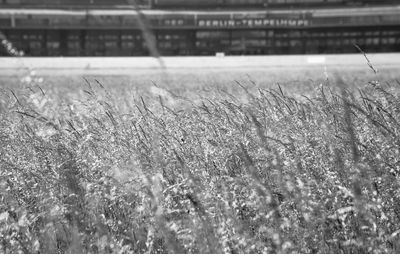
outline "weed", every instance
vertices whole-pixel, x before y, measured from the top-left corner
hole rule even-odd
[[[59,97],[60,92],[44,85],[2,91],[0,103],[0,247],[3,253],[400,253],[399,237],[400,213],[400,141],[399,137],[400,103],[396,87],[374,82],[357,90],[349,86],[350,81],[337,78],[302,97],[285,90],[285,85],[270,89],[253,82],[250,87],[238,80],[236,88],[219,86],[195,92],[172,87],[167,90],[158,85],[154,89],[138,88],[133,95],[123,90],[111,89],[97,81],[88,81],[79,96]]]

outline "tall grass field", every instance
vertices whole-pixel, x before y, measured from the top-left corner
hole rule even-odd
[[[274,77],[273,72],[219,71],[201,75],[188,73],[172,74],[164,73],[124,77],[40,76],[32,72],[23,77],[2,77],[0,83],[0,253],[191,253],[195,254],[250,253],[400,253],[400,75],[396,69],[375,73],[366,65],[364,70],[284,70]]]

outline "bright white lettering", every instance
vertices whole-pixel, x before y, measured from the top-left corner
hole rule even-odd
[[[288,26],[292,27],[301,26],[308,26],[310,21],[302,19],[298,20],[294,19],[242,19],[244,20],[236,19],[227,20],[221,19],[214,19],[210,20],[198,20],[198,26],[203,27],[244,27],[242,26],[249,27],[259,27],[266,26],[264,27],[273,26],[283,26],[287,27]],[[166,20],[164,25],[184,25],[184,20],[179,19],[177,20]]]

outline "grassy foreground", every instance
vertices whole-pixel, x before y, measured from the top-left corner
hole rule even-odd
[[[335,77],[303,96],[275,86],[273,90],[251,82],[204,88],[196,91],[177,87],[167,89],[158,85],[146,88],[138,87],[130,91],[106,89],[100,82],[90,81],[74,96],[66,91],[59,92],[40,87],[33,79],[17,90],[1,89],[0,102],[0,253],[388,253],[400,253],[400,109],[399,84],[373,81],[358,90],[348,81]]]

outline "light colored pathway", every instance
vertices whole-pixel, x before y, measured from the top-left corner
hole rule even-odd
[[[161,61],[166,68],[171,71],[199,70],[204,71],[232,70],[237,69],[267,69],[276,68],[280,69],[301,68],[331,67],[350,68],[355,67],[368,68],[366,58],[361,54],[350,54],[346,55],[300,55],[278,56],[237,56],[215,57],[166,57],[161,60],[149,57],[56,57],[52,58],[48,57],[32,57],[18,58],[0,57],[0,76],[8,76],[32,70],[39,72],[46,75],[82,74],[105,75],[128,75],[132,73],[147,71],[162,71]],[[400,53],[391,53],[389,54],[369,54],[368,57],[372,65],[378,69],[387,68],[400,68]]]

